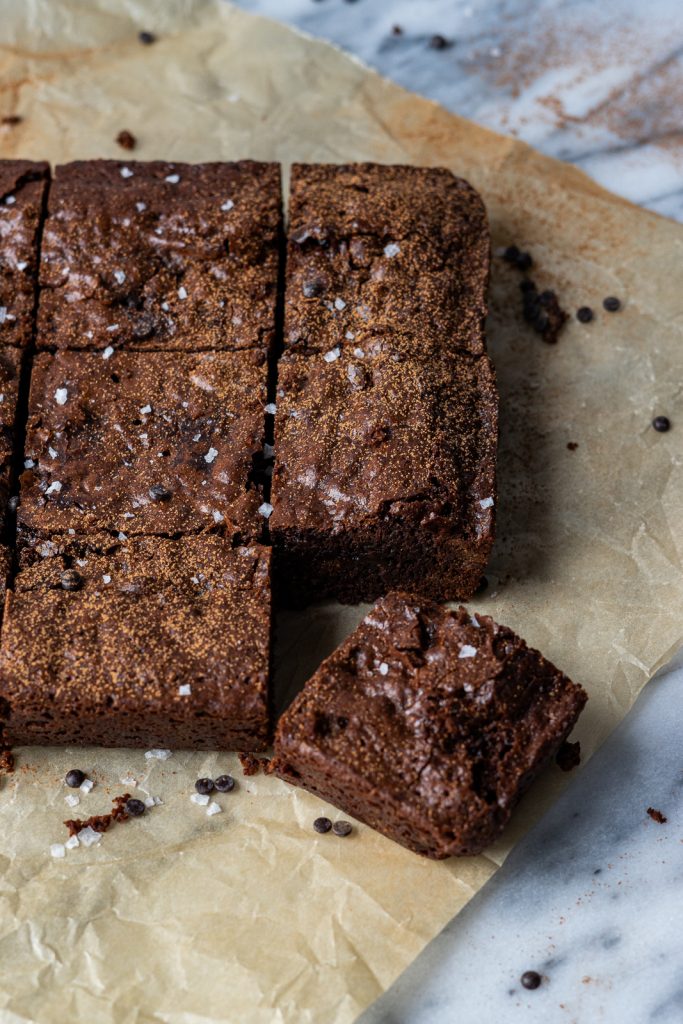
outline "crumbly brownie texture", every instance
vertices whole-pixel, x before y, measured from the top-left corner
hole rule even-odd
[[[179,539],[140,538],[119,542],[103,534],[45,543],[40,549],[25,549],[13,591],[8,591],[0,657],[0,697],[10,705],[9,731],[16,744],[94,744],[114,746],[255,750],[264,748],[268,738],[267,689],[271,624],[269,549],[255,546],[232,549],[225,539],[215,536],[192,536]]]
[[[190,165],[158,162],[81,161],[58,167],[49,198],[49,214],[44,228],[40,277],[41,290],[37,342],[39,348],[116,348],[194,351],[206,349],[229,350],[256,348],[267,351],[273,342],[281,225],[281,186],[279,165],[249,161]]]
[[[279,721],[275,739],[275,774],[314,793],[410,849],[433,858],[479,853],[500,834],[520,796],[569,734],[587,698],[585,692],[506,627],[499,626],[486,616],[472,616],[463,608],[453,611],[396,591],[379,601],[353,634],[321,666]]]
[[[269,522],[276,558],[276,578],[283,602],[294,605],[329,596],[350,603],[373,599],[395,587],[410,587],[434,599],[468,598],[477,587],[489,556],[494,530],[496,486],[497,399],[493,371],[487,358],[458,354],[435,356],[430,361],[397,360],[385,354],[357,357],[345,352],[330,362],[320,355],[285,357],[280,361],[276,429],[276,461],[272,491],[273,512]]]
[[[291,181],[286,279],[285,344],[299,351],[329,351],[338,345],[416,356],[459,349],[479,355],[485,351],[484,328],[490,261],[489,231],[483,202],[471,186],[444,169],[359,164],[355,165],[293,165]]]
[[[22,357],[22,352],[16,348],[0,346],[0,525],[3,523],[6,513],[12,474],[12,467],[16,428],[16,420]]]
[[[43,353],[34,359],[18,521],[23,529],[47,536],[70,529],[83,533],[102,529],[135,534],[174,534],[212,528],[238,541],[258,537],[263,520],[256,511],[262,499],[257,486],[251,484],[252,457],[262,449],[267,369],[264,356],[257,351],[232,353],[116,353],[106,359],[101,352],[60,352],[54,355]]]
[[[4,604],[5,595],[12,568],[13,553],[11,549],[4,544],[0,544],[0,609]],[[1,722],[0,724],[0,733],[1,731]],[[0,706],[2,702],[0,698]]]
[[[27,347],[32,340],[38,263],[38,241],[45,194],[49,178],[49,164],[18,160],[0,160],[0,344]]]

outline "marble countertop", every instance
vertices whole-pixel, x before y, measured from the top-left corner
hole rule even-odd
[[[680,1024],[683,1020],[683,871],[681,743],[683,728],[683,657],[649,685],[626,720],[568,788],[559,802],[517,847],[502,869],[362,1019],[363,1024],[516,1024],[555,1024]],[[521,138],[548,154],[575,163],[604,186],[656,212],[683,221],[683,16],[676,0],[420,0],[236,0],[239,7],[279,19],[343,47],[398,82],[479,123]],[[518,979],[525,970],[538,970],[544,979],[536,991],[523,990]],[[647,807],[659,809],[669,820],[660,825],[647,816]],[[435,34],[444,38],[440,49],[431,42]]]

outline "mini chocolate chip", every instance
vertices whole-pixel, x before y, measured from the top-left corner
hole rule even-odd
[[[518,247],[514,244],[507,247],[503,253],[503,259],[509,263],[516,264],[520,256],[520,251]]]
[[[210,794],[214,789],[214,783],[212,779],[208,778],[201,778],[195,781],[195,788],[198,793],[205,795]]]
[[[395,24],[392,28],[392,34],[395,36],[403,36],[403,28],[399,24]]]
[[[60,579],[61,588],[67,591],[76,591],[80,589],[83,583],[82,577],[74,570],[70,569],[63,572]]]
[[[669,431],[671,424],[669,419],[665,416],[657,416],[652,420],[652,425],[655,430],[659,432],[665,432]]]
[[[486,576],[482,576],[475,592],[475,596],[479,595],[485,592],[489,584],[488,580]]]
[[[235,786],[235,781],[233,777],[227,773],[218,777],[214,781],[214,785],[216,790],[223,793],[232,791]]]
[[[621,302],[618,298],[613,296],[608,296],[603,301],[603,305],[604,309],[610,312],[615,312],[619,310],[621,306]]]
[[[124,806],[127,813],[131,816],[135,817],[144,814],[146,808],[144,803],[138,799],[132,798],[127,800]]]
[[[124,149],[128,150],[132,150],[136,147],[137,141],[135,136],[127,130],[123,130],[117,135],[116,140],[117,144]]]
[[[541,985],[542,979],[539,973],[535,971],[525,971],[522,975],[520,980],[524,988],[531,990],[536,989]]]
[[[567,443],[567,449],[571,451],[575,451],[579,446],[577,442],[576,442],[571,441]]]
[[[327,817],[317,817],[313,823],[313,827],[316,832],[322,834],[329,832],[332,827],[332,821]]]
[[[65,782],[68,787],[73,788],[78,788],[82,784],[86,777],[84,772],[79,769],[72,769],[67,772],[65,776]]]
[[[340,837],[345,837],[352,833],[353,828],[350,822],[343,820],[334,822],[332,826],[332,830],[334,834]]]
[[[144,45],[151,45],[155,43],[157,38],[154,34],[148,31],[141,31],[138,36],[139,41]]]
[[[303,283],[302,291],[305,298],[310,298],[317,297],[323,293],[325,287],[324,282],[321,278],[313,278]]]
[[[2,118],[2,124],[9,126],[15,126],[23,122],[23,117],[19,115],[7,115]]]
[[[452,42],[440,34],[434,34],[429,41],[429,47],[436,50],[443,50],[452,46]]]
[[[593,313],[592,308],[585,306],[578,308],[576,315],[578,321],[582,323],[586,323],[590,322],[593,318]]]
[[[151,500],[157,502],[162,502],[170,500],[173,494],[167,489],[161,485],[153,485],[148,492]]]
[[[525,294],[527,293],[531,293],[536,291],[536,287],[533,281],[526,279],[521,281],[519,287],[521,292]]]
[[[523,271],[529,270],[533,266],[533,261],[531,255],[527,252],[521,252],[516,260],[516,264],[517,268]]]

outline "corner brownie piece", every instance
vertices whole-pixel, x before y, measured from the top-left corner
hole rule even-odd
[[[235,548],[218,536],[190,536],[179,539],[137,538],[121,542],[99,533],[86,537],[66,537],[23,552],[21,568],[7,597],[0,655],[0,699],[10,706],[8,729],[15,744],[93,744],[115,746],[253,750],[265,747],[268,737],[267,692],[271,635],[270,551],[258,546]]]
[[[152,353],[118,352],[105,359],[102,353],[61,351],[54,355],[40,354],[34,359],[18,522],[23,529],[47,536],[70,529],[83,533],[103,529],[135,534],[173,534],[213,528],[240,541],[258,536],[263,520],[256,512],[262,499],[257,486],[251,484],[254,456],[262,449],[267,377],[266,358],[259,352]]]
[[[81,161],[58,167],[49,198],[49,212],[43,235],[37,344],[39,348],[116,348],[194,351],[203,349],[234,350],[257,348],[267,352],[273,341],[281,229],[281,184],[278,164],[256,162],[189,164],[157,162],[144,163],[97,160]]]
[[[276,730],[274,770],[280,777],[327,800],[410,849],[433,858],[479,853],[501,833],[520,797],[567,737],[586,701],[586,693],[506,627],[461,608],[452,611],[415,596],[395,591],[379,601],[352,635],[323,663],[281,719]]]
[[[38,241],[46,191],[49,179],[49,167],[47,163],[22,160],[0,160],[0,344],[27,347],[32,341],[38,267]]]
[[[485,352],[484,325],[490,262],[490,239],[485,209],[477,191],[445,169],[367,164],[351,165],[296,165],[292,168],[286,274],[285,319],[285,345],[304,352],[329,351],[338,345],[416,356],[459,349],[476,355]]]
[[[18,348],[0,346],[0,526],[4,522],[12,477],[12,466],[16,442],[17,410],[23,353]]]
[[[468,598],[477,589],[493,543],[496,489],[497,398],[492,368],[487,358],[458,354],[434,356],[428,361],[398,360],[384,353],[371,357],[344,352],[331,360],[319,355],[285,357],[280,361],[275,439],[276,458],[271,499],[274,509],[269,521],[276,559],[276,578],[282,601],[294,605],[329,596],[350,603],[373,599],[395,587],[413,588],[434,599]]]

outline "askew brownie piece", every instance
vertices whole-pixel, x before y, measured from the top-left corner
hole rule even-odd
[[[33,362],[19,521],[21,528],[45,536],[71,529],[82,533],[102,529],[134,534],[173,534],[211,528],[239,540],[258,537],[264,519],[256,513],[262,500],[258,487],[252,483],[253,457],[262,449],[267,368],[261,352],[156,353],[119,352],[105,358],[106,352],[64,352],[39,354]]]
[[[18,348],[0,346],[0,526],[5,518],[12,476],[12,465],[16,440],[16,424],[19,387],[23,354]]]
[[[47,163],[18,160],[0,160],[0,343],[26,347],[32,339],[38,265],[38,241],[45,194],[49,179],[49,168]]]
[[[292,167],[286,276],[285,345],[300,351],[330,351],[338,345],[412,355],[460,349],[477,355],[485,351],[484,326],[490,258],[489,232],[484,205],[474,188],[444,169],[366,164],[337,166],[311,164]]]
[[[16,744],[91,744],[115,746],[254,750],[265,747],[268,736],[267,692],[271,635],[270,552],[259,545],[234,549],[219,536],[190,536],[179,539],[139,538],[121,542],[101,534],[78,538],[68,537],[23,552],[20,572],[7,596],[0,654],[0,700],[10,706],[8,731]]]
[[[192,351],[207,349],[230,350],[257,348],[267,352],[273,341],[281,227],[281,186],[279,165],[253,162],[196,164],[100,161],[81,161],[58,167],[49,198],[49,214],[44,228],[40,277],[41,290],[37,341],[39,348],[97,348],[116,347]]]
[[[394,592],[379,601],[356,630],[320,667],[280,720],[276,731],[274,768],[280,777],[327,800],[410,849],[436,859],[480,852],[501,833],[517,801],[567,737],[586,701],[586,693],[511,631],[485,616],[471,615],[462,607],[453,611],[406,593]]]
[[[276,556],[276,584],[285,603],[295,605],[330,596],[349,603],[373,599],[393,588],[412,588],[434,599],[466,599],[477,589],[493,543],[496,489],[497,399],[493,371],[487,358],[455,353],[423,361],[395,359],[385,353],[371,357],[345,351],[331,359],[319,354],[285,357],[280,361],[275,438],[276,458],[271,499],[274,509],[269,521]]]

